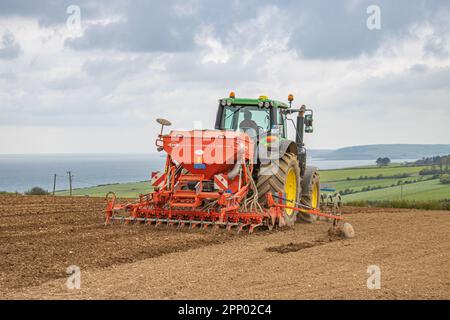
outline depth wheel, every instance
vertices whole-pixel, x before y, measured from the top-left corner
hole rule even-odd
[[[257,185],[258,193],[260,201],[265,205],[266,199],[266,194],[269,193],[276,195],[280,192],[284,192],[286,199],[286,205],[289,206],[295,207],[297,202],[300,200],[301,188],[301,181],[299,164],[297,158],[297,156],[292,153],[285,153],[281,159],[265,164],[261,164],[258,174]],[[297,218],[297,212],[292,209],[283,209],[283,221],[277,222],[281,226],[285,225],[292,226],[295,222]],[[274,201],[279,201],[276,197]]]
[[[342,225],[342,231],[345,238],[349,238],[349,239],[354,237],[355,236],[355,232],[353,227],[350,223],[346,222]]]

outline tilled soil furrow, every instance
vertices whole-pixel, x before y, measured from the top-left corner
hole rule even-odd
[[[355,239],[338,241],[327,236],[329,222],[321,221],[315,224],[298,224],[292,228],[239,236],[225,232],[191,232],[140,225],[103,225],[104,198],[14,196],[0,195],[0,296],[8,298],[142,298],[157,299],[212,298],[285,299],[308,298],[398,298],[450,298],[449,266],[450,262],[450,215],[446,212],[373,208],[343,208],[356,231]],[[65,289],[66,268],[71,265],[79,265],[83,274],[83,289],[76,292]],[[382,272],[382,289],[377,291],[366,289],[367,269],[368,265],[380,265]]]
[[[8,211],[9,215],[0,217],[0,255],[5,258],[0,261],[2,290],[11,290],[40,284],[46,281],[66,276],[66,268],[71,265],[77,265],[84,270],[91,270],[158,257],[165,254],[221,243],[227,240],[229,234],[215,235],[205,232],[186,233],[163,229],[156,229],[150,226],[125,226],[119,225],[103,226],[103,217],[104,199],[100,198],[34,197],[0,196],[3,212]],[[11,197],[13,205],[5,205]]]

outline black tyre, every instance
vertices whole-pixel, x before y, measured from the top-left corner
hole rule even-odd
[[[280,192],[283,192],[289,201],[285,201],[288,206],[296,206],[295,202],[299,202],[301,193],[301,180],[299,164],[297,158],[297,156],[291,153],[285,153],[281,159],[267,164],[261,164],[258,174],[257,183],[258,194],[260,202],[264,204],[266,201],[266,194],[271,193],[276,195]],[[295,222],[297,218],[297,211],[290,209],[284,209],[283,211],[284,223],[289,226],[292,226]],[[282,221],[278,224],[283,225]]]
[[[319,208],[320,204],[320,181],[319,174],[316,167],[306,167],[306,171],[303,177],[302,182],[302,193],[301,200],[302,204],[306,205],[312,208]],[[310,214],[304,213],[300,213],[299,216],[302,220],[312,223],[318,220],[318,216]]]

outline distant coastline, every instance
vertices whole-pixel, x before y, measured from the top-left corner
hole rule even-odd
[[[380,157],[385,157],[402,160],[421,159],[425,157],[440,156],[450,154],[450,144],[378,144],[374,145],[367,145],[346,147],[333,150],[315,150],[313,149],[308,151],[313,158],[319,158],[325,160],[369,160],[376,159]]]

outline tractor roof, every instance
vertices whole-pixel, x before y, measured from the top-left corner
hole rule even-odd
[[[225,100],[226,102],[231,101],[232,106],[233,105],[244,105],[257,106],[261,102],[267,102],[272,103],[273,107],[284,108],[289,108],[289,105],[283,102],[275,100],[269,99],[268,97],[262,96],[257,99],[245,98],[224,98],[219,101],[221,101]]]

